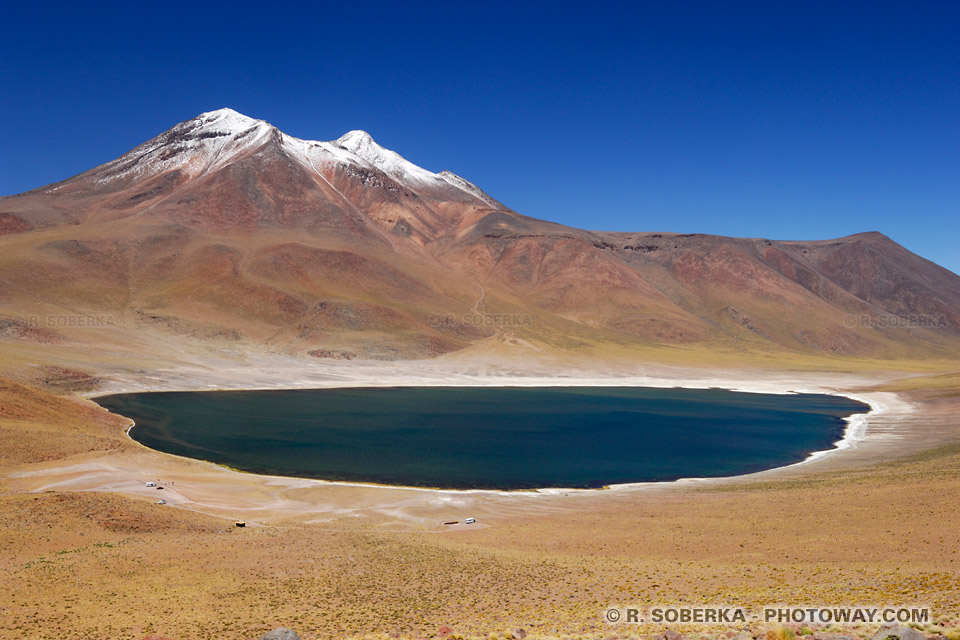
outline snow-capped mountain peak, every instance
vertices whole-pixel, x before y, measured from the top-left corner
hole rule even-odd
[[[193,120],[200,121],[202,128],[216,128],[234,133],[239,133],[248,130],[253,127],[270,125],[264,121],[251,118],[229,108],[222,108],[217,110],[203,113]]]
[[[430,191],[445,187],[451,184],[440,176],[425,169],[407,160],[398,154],[377,144],[367,132],[360,130],[352,130],[341,137],[334,143],[348,150],[361,159],[385,173],[398,182],[416,191]]]
[[[352,130],[341,136],[336,142],[342,146],[352,150],[363,147],[368,147],[372,145],[381,148],[375,142],[370,134],[362,130]]]
[[[408,161],[398,154],[377,144],[367,132],[360,130],[353,130],[340,137],[336,142],[356,155],[401,183],[405,183],[412,179],[417,182],[423,183],[423,186],[434,186],[438,178],[436,175]]]
[[[196,117],[181,123],[157,137],[146,142],[119,158],[105,165],[105,170],[97,182],[104,184],[123,178],[144,179],[175,170],[191,178],[226,165],[234,158],[257,148],[265,143],[277,130],[267,122],[251,118],[228,108],[203,113]]]
[[[145,179],[175,170],[187,178],[194,178],[226,166],[238,158],[245,157],[272,141],[278,142],[292,157],[297,158],[309,169],[319,172],[323,166],[332,164],[351,165],[379,171],[407,189],[429,197],[450,198],[452,188],[464,195],[493,206],[501,206],[474,185],[450,172],[435,174],[408,161],[398,154],[377,144],[367,131],[352,130],[332,142],[304,140],[283,134],[268,122],[249,117],[229,108],[221,108],[185,121],[106,165],[97,182],[104,184],[123,178]]]

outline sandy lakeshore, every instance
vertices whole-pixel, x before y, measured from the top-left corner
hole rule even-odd
[[[130,424],[87,399],[55,396],[9,384],[3,389],[8,420],[0,420],[5,462],[0,497],[0,537],[8,551],[1,564],[0,637],[143,637],[159,631],[167,638],[255,638],[277,626],[291,626],[307,639],[359,637],[430,637],[446,627],[465,637],[484,638],[524,629],[531,637],[634,638],[663,630],[659,625],[608,626],[602,613],[615,604],[734,602],[753,608],[774,602],[839,604],[924,603],[944,629],[960,628],[960,535],[956,497],[960,482],[960,401],[955,374],[930,378],[907,373],[823,372],[630,364],[574,367],[528,362],[519,365],[455,359],[396,363],[312,362],[274,355],[164,367],[99,366],[100,394],[127,391],[429,385],[603,385],[715,387],[767,393],[811,392],[849,395],[870,405],[871,413],[852,416],[842,442],[795,465],[744,476],[616,486],[607,490],[457,491],[389,487],[256,475],[151,450],[124,434]],[[831,630],[860,638],[874,634],[872,628]],[[718,628],[681,627],[682,631],[716,637]]]
[[[732,478],[688,479],[667,483],[644,483],[614,486],[614,491],[551,489],[519,492],[427,490],[264,476],[238,472],[216,465],[160,453],[139,445],[134,450],[101,455],[63,465],[51,464],[12,473],[12,486],[21,491],[75,490],[116,492],[166,500],[167,505],[258,522],[293,519],[317,524],[336,516],[371,517],[389,527],[434,530],[440,521],[475,516],[483,527],[497,524],[499,519],[567,511],[640,492],[683,490],[692,485],[726,484],[814,474],[891,459],[959,438],[960,430],[949,411],[923,410],[901,394],[867,390],[887,378],[854,374],[765,373],[746,371],[705,371],[657,366],[606,371],[577,370],[556,374],[536,369],[524,372],[443,362],[385,363],[332,363],[321,366],[285,361],[276,361],[216,370],[184,368],[160,379],[115,379],[97,394],[136,391],[227,389],[314,388],[377,386],[620,386],[723,388],[748,392],[844,394],[872,406],[870,414],[852,416],[843,439],[830,450],[816,453],[800,464]],[[163,493],[144,487],[147,480],[163,482]]]

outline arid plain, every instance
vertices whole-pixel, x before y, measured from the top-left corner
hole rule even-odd
[[[382,637],[635,637],[663,631],[664,625],[608,625],[603,616],[610,606],[661,605],[928,606],[934,614],[923,631],[958,638],[960,620],[960,279],[877,234],[806,243],[659,233],[619,234],[581,231],[517,215],[456,175],[418,173],[356,131],[336,143],[307,143],[226,110],[188,121],[112,163],[36,192],[0,199],[0,543],[0,638],[254,638],[278,626],[295,628],[303,638]],[[253,475],[149,450],[127,437],[128,420],[105,412],[90,399],[100,394],[140,390],[294,388],[382,385],[586,385],[719,387],[770,392],[811,391],[852,395],[874,407],[865,420],[856,419],[838,449],[797,465],[742,477],[621,486],[596,491],[456,492],[331,483]],[[878,627],[802,629],[795,633],[872,636]],[[733,636],[739,627],[680,626],[682,632],[709,637]],[[478,523],[444,527],[440,521],[469,517]],[[749,623],[751,635],[769,628]]]
[[[257,476],[152,451],[126,437],[127,422],[82,399],[63,397],[11,383],[3,387],[4,515],[4,635],[36,637],[135,637],[154,632],[170,637],[254,637],[275,626],[291,626],[307,638],[374,635],[383,631],[428,638],[445,626],[467,636],[525,632],[545,636],[629,637],[654,631],[653,626],[608,626],[601,617],[608,606],[623,604],[720,603],[756,607],[777,603],[920,603],[931,608],[946,632],[958,625],[960,542],[956,496],[960,488],[960,448],[956,443],[960,376],[892,376],[833,372],[709,371],[647,366],[630,374],[626,369],[558,380],[538,372],[477,376],[490,365],[457,361],[385,366],[344,365],[328,378],[319,364],[306,363],[296,384],[394,383],[527,384],[580,383],[717,385],[748,389],[845,391],[879,406],[862,436],[847,449],[792,467],[739,478],[619,487],[600,491],[454,492],[363,486]],[[282,385],[259,366],[250,386]],[[441,520],[477,517],[473,526],[442,527]],[[159,492],[144,485],[159,480],[167,506],[156,505]],[[714,637],[726,628],[693,628]],[[244,387],[240,375],[223,386]],[[197,388],[209,387],[213,380],[194,379]],[[190,372],[171,387],[186,388]]]

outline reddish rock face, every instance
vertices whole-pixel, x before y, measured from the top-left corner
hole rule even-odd
[[[0,213],[0,235],[3,235],[25,231],[29,229],[30,225],[24,220],[10,213]]]
[[[49,334],[63,340],[61,327],[23,318],[49,318],[51,303],[106,317],[122,328],[176,335],[179,339],[268,348],[320,357],[426,358],[493,338],[566,348],[590,345],[696,345],[744,351],[784,350],[855,356],[943,357],[960,349],[960,278],[874,232],[820,242],[789,242],[689,234],[591,232],[521,216],[452,172],[431,173],[382,148],[363,132],[351,132],[334,142],[311,142],[289,137],[270,125],[225,109],[186,121],[115,160],[57,184],[0,200],[0,291],[8,317],[0,316],[0,337],[26,340]]]

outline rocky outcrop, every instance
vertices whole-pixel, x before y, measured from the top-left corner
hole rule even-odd
[[[914,628],[903,626],[882,627],[872,638],[872,640],[926,640],[926,636],[922,633]]]
[[[300,636],[294,631],[288,628],[282,627],[268,632],[262,635],[258,640],[300,640]]]

